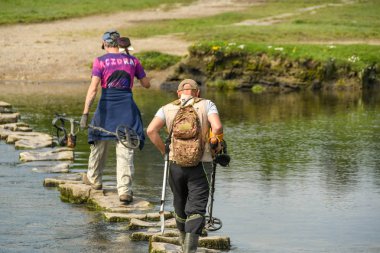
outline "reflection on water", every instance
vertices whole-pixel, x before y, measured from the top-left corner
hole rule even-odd
[[[223,221],[223,228],[213,234],[230,235],[233,247],[232,252],[380,252],[380,157],[380,91],[373,91],[355,95],[344,93],[327,94],[313,93],[295,93],[279,95],[272,94],[256,95],[249,92],[221,92],[203,91],[203,96],[215,101],[220,112],[232,161],[230,167],[217,169],[214,215]],[[102,252],[147,252],[147,245],[143,243],[131,243],[124,229],[125,224],[110,224],[102,220],[99,213],[77,206],[60,202],[57,191],[42,188],[42,179],[48,175],[34,173],[26,166],[18,164],[17,151],[1,142],[0,175],[0,209],[0,248],[26,252],[30,249],[46,251],[75,251],[74,244],[79,251]],[[13,85],[0,85],[0,100],[10,102],[22,114],[23,120],[29,123],[37,130],[52,133],[51,122],[54,112],[64,112],[79,119],[88,84],[70,83],[66,84]],[[162,158],[149,141],[143,151],[136,154],[135,193],[159,205],[163,167]],[[175,99],[175,92],[136,89],[134,97],[142,112],[145,126],[149,123],[159,106]],[[87,162],[88,148],[85,132],[79,132],[73,171],[85,171]],[[111,153],[105,175],[105,184],[115,185],[115,156]]]

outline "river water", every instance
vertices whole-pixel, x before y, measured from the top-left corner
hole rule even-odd
[[[232,252],[380,252],[380,91],[361,94],[337,93],[333,94],[303,93],[255,95],[249,92],[228,92],[202,91],[203,96],[212,100],[217,104],[225,130],[225,137],[232,160],[230,167],[217,169],[215,198],[213,214],[224,222],[222,229],[210,234],[231,236]],[[148,252],[147,242],[131,242],[125,223],[107,223],[99,213],[84,206],[61,202],[57,189],[42,187],[43,178],[57,175],[34,172],[31,166],[19,162],[18,157],[20,151],[0,140],[0,252]],[[0,100],[11,103],[22,116],[22,121],[29,123],[35,130],[55,134],[50,124],[55,112],[63,113],[79,119],[84,101],[87,84],[75,82],[48,84],[0,84]],[[136,152],[134,192],[159,206],[163,169],[163,159],[148,140],[144,150]],[[135,99],[141,110],[146,127],[159,106],[175,99],[175,93],[167,91],[135,89]],[[74,164],[71,168],[73,172],[85,172],[89,148],[84,133],[79,131]],[[115,186],[115,155],[111,152],[104,177],[106,185]],[[167,210],[172,210],[171,194],[168,190]]]

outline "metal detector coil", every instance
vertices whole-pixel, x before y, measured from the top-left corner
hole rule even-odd
[[[57,131],[58,144],[62,146],[75,147],[76,141],[76,135],[79,130],[80,123],[72,118],[68,118],[65,114],[56,114],[52,122],[53,126],[56,127]],[[103,128],[91,125],[88,125],[89,128],[96,130],[115,136],[120,143],[125,147],[134,149],[138,148],[140,144],[140,140],[138,135],[133,129],[126,125],[121,125],[117,126],[116,131],[114,132],[109,131]],[[68,135],[65,126],[65,122],[70,122],[70,132]]]

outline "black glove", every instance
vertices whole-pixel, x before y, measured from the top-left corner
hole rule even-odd
[[[81,129],[86,129],[88,126],[88,114],[83,114],[80,121],[80,125]]]
[[[214,161],[218,164],[224,167],[229,166],[230,161],[230,157],[227,152],[227,144],[225,140],[222,140],[220,144],[221,144],[222,149],[216,154]]]

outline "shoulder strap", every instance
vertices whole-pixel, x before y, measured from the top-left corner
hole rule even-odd
[[[182,100],[178,99],[172,102],[171,103],[171,104],[179,106],[179,105],[183,106],[185,106],[188,101],[187,99],[182,105],[181,105],[181,101]],[[199,102],[205,99],[202,98],[194,97],[192,97],[194,100],[194,104]],[[190,97],[189,101],[191,99]]]
[[[180,99],[178,99],[172,102],[171,103],[171,104],[176,105],[180,106],[179,105],[181,104]]]
[[[201,98],[195,97],[194,99],[194,103],[197,103],[205,99]]]

